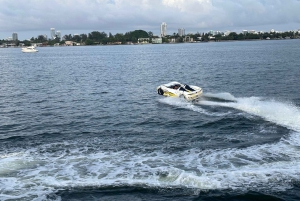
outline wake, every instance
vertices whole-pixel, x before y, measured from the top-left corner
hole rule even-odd
[[[197,168],[201,174],[190,174],[184,170],[175,181],[185,185],[203,189],[221,189],[225,188],[238,189],[254,189],[259,188],[260,190],[264,188],[269,190],[282,191],[293,187],[293,181],[299,181],[300,156],[299,152],[300,142],[300,108],[292,103],[279,101],[272,99],[266,99],[258,97],[247,97],[237,98],[229,93],[219,93],[217,94],[205,94],[195,102],[187,102],[183,100],[177,99],[175,103],[168,99],[164,101],[169,104],[182,107],[187,106],[186,108],[198,112],[206,111],[202,114],[214,115],[206,108],[214,107],[214,111],[220,107],[225,107],[244,112],[248,114],[257,116],[265,120],[287,128],[292,131],[290,135],[281,139],[277,142],[250,146],[245,148],[213,149],[199,150],[197,147],[182,153],[182,157],[178,157],[183,164],[188,164]]]
[[[262,118],[265,120],[298,132],[300,132],[300,108],[293,104],[289,102],[282,102],[271,99],[266,99],[258,97],[245,97],[237,98],[229,93],[219,93],[215,94],[211,93],[207,93],[198,99],[192,102],[189,102],[183,99],[177,98],[165,98],[160,100],[160,102],[182,108],[184,108],[210,116],[222,116],[231,114],[231,111],[226,112],[222,111],[218,112],[212,112],[201,106],[224,107],[230,108],[248,113]]]
[[[236,98],[228,93],[222,93],[220,94],[208,94],[204,95],[203,99],[199,99],[198,101],[194,102],[194,104],[199,105],[218,106],[232,108],[260,117],[266,120],[295,131],[300,132],[300,108],[291,103],[285,102],[279,102],[275,100],[269,100],[257,97],[252,97]],[[219,101],[213,101],[217,99]]]
[[[219,94],[204,94],[204,98],[194,102],[188,102],[183,99],[165,98],[159,101],[176,107],[185,108],[206,115],[231,115],[231,111],[226,112],[222,110],[218,111],[218,107],[225,107],[251,114],[294,130],[289,137],[283,138],[277,142],[250,146],[243,148],[211,149],[190,148],[181,152],[169,153],[159,150],[152,152],[136,152],[136,150],[126,150],[114,151],[101,149],[102,138],[89,139],[76,141],[77,140],[38,145],[29,149],[18,149],[13,153],[0,154],[0,200],[22,199],[27,200],[44,200],[49,195],[54,195],[60,190],[68,190],[74,188],[84,188],[88,187],[97,188],[116,186],[139,186],[164,188],[177,187],[183,187],[202,190],[215,189],[250,190],[258,191],[265,190],[277,192],[292,188],[295,182],[300,181],[300,108],[291,103],[252,97],[237,98],[228,93]],[[216,112],[211,112],[208,107],[216,107]],[[57,200],[61,200],[58,194]],[[53,150],[63,150],[58,152]]]

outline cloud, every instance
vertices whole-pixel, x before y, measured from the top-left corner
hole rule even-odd
[[[191,0],[187,2],[188,1],[180,0],[162,0],[162,4],[166,6],[175,8],[181,11],[181,12],[190,13],[195,13],[208,14],[212,9],[213,8],[211,0]]]
[[[191,31],[215,30],[223,29],[227,30],[236,29],[242,29],[252,26],[276,25],[280,26],[289,23],[299,24],[299,27],[291,27],[291,29],[300,28],[300,1],[296,0],[88,0],[24,0],[0,0],[0,32],[19,31],[48,30],[53,27],[59,30],[77,30],[122,31],[123,33],[137,29],[143,29],[147,31],[159,32],[159,27],[162,22],[166,22],[169,30],[175,31],[181,27]]]

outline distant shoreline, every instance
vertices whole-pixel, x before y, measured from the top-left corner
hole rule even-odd
[[[99,46],[122,46],[141,45],[163,45],[168,44],[166,45],[181,44],[192,44],[209,43],[228,42],[237,42],[256,41],[275,41],[300,39],[300,38],[291,38],[287,39],[283,38],[281,39],[254,39],[236,40],[222,40],[214,41],[216,40],[204,41],[185,42],[179,42],[161,43],[144,43],[126,44],[106,44],[88,45],[83,44],[79,45],[49,45],[45,46],[41,45],[37,45],[36,47],[76,47],[88,46],[92,47]],[[1,45],[0,48],[21,48],[26,46],[5,46]],[[31,43],[34,45],[37,43]]]

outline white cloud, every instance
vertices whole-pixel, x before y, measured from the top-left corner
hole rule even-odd
[[[187,1],[183,0],[162,0],[162,4],[169,7],[178,9],[179,10],[182,12],[191,13],[201,13],[201,15],[209,13],[213,8],[212,4],[212,0],[191,0]]]
[[[143,29],[147,31],[152,31],[158,34],[161,22],[166,22],[171,33],[175,31],[180,27],[184,27],[188,31],[192,31],[223,30],[244,29],[248,27],[262,27],[270,25],[281,27],[287,26],[287,23],[292,23],[299,27],[292,27],[289,29],[296,29],[300,28],[300,1],[296,0],[88,0],[13,0],[0,0],[0,32],[7,32],[33,30],[43,30],[47,31],[52,27],[62,30],[88,30],[109,31],[113,32],[118,31],[123,33],[137,29]]]

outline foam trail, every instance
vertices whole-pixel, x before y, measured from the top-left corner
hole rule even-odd
[[[225,102],[200,101],[196,104],[205,105],[228,107],[240,110],[263,118],[266,120],[288,128],[300,132],[300,109],[294,105],[290,103],[286,103],[278,102],[274,100],[264,100],[258,97],[252,97],[248,98],[234,98],[237,102],[229,102],[231,103]]]
[[[221,116],[228,115],[228,113],[223,113],[209,112],[206,110],[193,104],[193,102],[189,102],[184,99],[178,98],[171,98],[165,97],[167,98],[160,99],[159,101],[166,104],[176,106],[180,108],[183,108],[191,110],[195,112],[201,113],[210,116]]]
[[[222,92],[224,93],[219,93],[215,94],[211,93],[207,93],[203,94],[203,97],[215,98],[226,101],[230,101],[234,102],[238,100],[231,94],[226,92]]]

